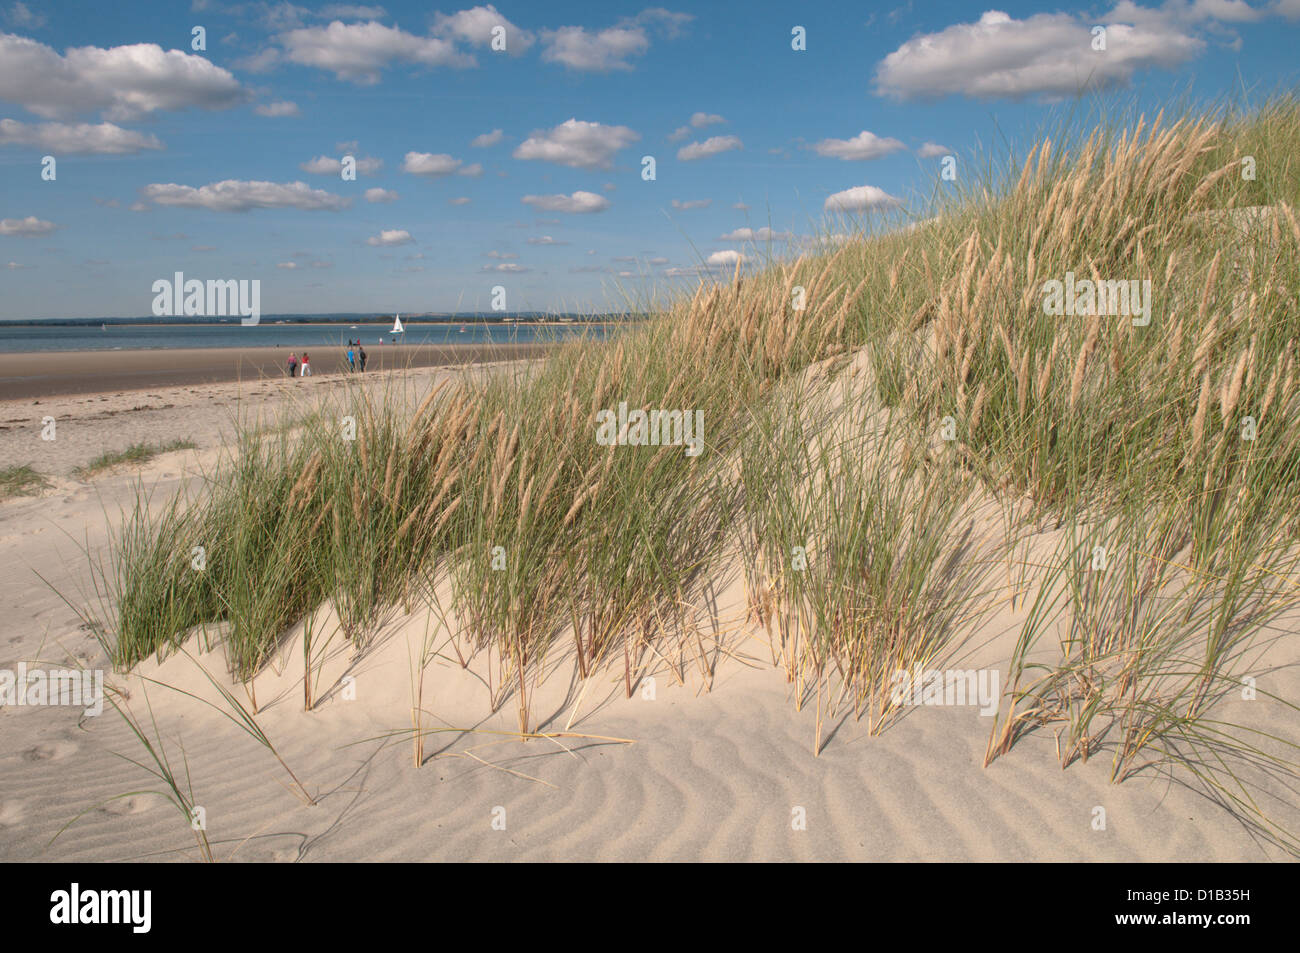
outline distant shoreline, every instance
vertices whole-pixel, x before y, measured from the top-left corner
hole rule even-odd
[[[404,320],[404,327],[459,325],[559,326],[622,325],[642,320],[642,316],[590,317],[493,317],[477,315],[460,317],[414,316]],[[93,327],[97,325],[138,328],[225,328],[242,326],[238,318],[215,321],[160,321],[142,317],[114,317],[110,318],[66,318],[0,319],[0,327]],[[389,326],[389,317],[382,315],[348,316],[331,319],[327,316],[289,315],[262,315],[258,325],[314,325],[343,326],[352,324],[371,327]]]
[[[161,387],[287,377],[285,365],[290,347],[257,347],[249,348],[193,348],[17,352],[0,353],[0,400],[37,399],[64,395],[101,394]],[[434,344],[416,345],[386,344],[367,348],[367,372],[535,358],[546,352],[552,344],[533,342]],[[346,374],[345,347],[310,348],[313,376]],[[312,379],[305,379],[302,386],[311,386]]]

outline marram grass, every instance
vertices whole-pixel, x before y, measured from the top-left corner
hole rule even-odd
[[[885,694],[889,672],[940,661],[999,597],[1028,613],[988,757],[1003,755],[1026,730],[1057,728],[1063,764],[1107,751],[1116,781],[1151,766],[1179,764],[1293,851],[1296,833],[1273,828],[1229,754],[1295,773],[1292,742],[1266,743],[1215,718],[1216,703],[1259,661],[1260,633],[1295,601],[1300,453],[1300,108],[1287,96],[1252,112],[1151,119],[1042,141],[999,173],[923,210],[907,228],[882,229],[752,273],[706,281],[647,320],[606,339],[565,342],[537,363],[464,378],[409,402],[352,388],[296,428],[246,437],[200,493],[153,507],[142,497],[96,575],[118,665],[129,666],[204,624],[225,622],[236,676],[250,678],[290,626],[330,602],[358,647],[394,611],[449,577],[460,641],[494,656],[493,705],[516,705],[522,734],[530,731],[530,697],[548,654],[570,651],[582,678],[617,671],[630,695],[646,649],[674,640],[716,570],[740,561],[752,603],[801,702],[834,681],[838,699],[879,729],[895,714]],[[617,448],[596,443],[596,413],[618,406],[701,410],[704,453],[688,457],[680,446]],[[1067,278],[1151,282],[1144,317],[1045,314],[1042,287]],[[806,412],[807,372],[840,374],[869,367],[871,392],[818,419]],[[1027,538],[1046,525],[1058,533],[1055,556],[1031,568]],[[1001,539],[970,533],[978,503],[1003,515]],[[204,545],[207,568],[196,573],[189,554]],[[1037,650],[1055,638],[1060,651],[1046,664]],[[794,547],[804,546],[808,571],[791,567]],[[1090,568],[1097,546],[1108,552],[1106,570]],[[844,440],[845,421],[873,437]]]

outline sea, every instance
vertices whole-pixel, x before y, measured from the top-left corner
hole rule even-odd
[[[258,325],[245,326],[236,321],[164,324],[130,319],[110,319],[100,322],[82,321],[17,323],[0,321],[0,353],[25,353],[55,351],[98,351],[197,348],[289,348],[306,349],[345,346],[348,340],[360,340],[363,345],[399,344],[412,345],[523,343],[556,341],[583,334],[600,339],[620,325],[589,321],[569,323],[535,323],[474,319],[403,322],[404,332],[392,334],[392,319],[311,320],[310,316],[287,316],[263,315]]]

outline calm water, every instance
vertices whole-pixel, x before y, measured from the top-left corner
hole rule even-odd
[[[163,326],[150,325],[66,326],[31,326],[9,327],[0,322],[0,352],[25,352],[91,350],[250,347],[273,347],[307,349],[344,345],[349,338],[370,346],[395,342],[409,345],[432,344],[471,344],[557,340],[586,332],[597,338],[603,336],[608,325],[572,325],[550,326],[486,324],[408,324],[403,335],[391,335],[391,323],[359,323],[355,326],[337,323],[274,324],[264,317],[259,325],[246,327],[237,323],[213,325]]]

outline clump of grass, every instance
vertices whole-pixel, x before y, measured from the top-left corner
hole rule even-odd
[[[0,469],[0,499],[22,496],[34,496],[52,485],[42,474],[29,465],[12,465]]]
[[[839,386],[823,393],[802,391],[773,402],[756,415],[752,438],[740,448],[746,534],[743,549],[753,614],[773,636],[773,655],[795,685],[796,705],[816,689],[819,723],[813,752],[820,750],[824,688],[838,682],[840,699],[850,699],[855,716],[865,716],[871,733],[880,732],[901,709],[889,688],[897,673],[920,671],[953,655],[960,631],[968,631],[992,603],[981,597],[991,563],[991,546],[974,531],[979,486],[948,458],[927,459],[924,434],[896,413],[874,405],[874,391],[842,378]]]
[[[198,444],[189,439],[179,439],[162,444],[136,443],[121,451],[106,451],[85,465],[74,469],[73,474],[79,478],[84,479],[125,464],[143,464],[162,454],[176,451],[196,449]]]
[[[1300,602],[1293,580],[1298,562],[1292,544],[1265,528],[1245,527],[1215,542],[1223,548],[1218,575],[1194,568],[1189,533],[1177,509],[1139,502],[1093,524],[1073,524],[1062,534],[1012,658],[1007,701],[991,734],[985,764],[1008,752],[1018,738],[1038,725],[1055,729],[1062,768],[1103,751],[1110,753],[1112,779],[1118,782],[1136,773],[1178,766],[1190,771],[1211,796],[1233,806],[1251,826],[1292,851],[1300,847],[1300,834],[1273,823],[1258,802],[1272,795],[1269,775],[1294,775],[1300,744],[1259,730],[1213,718],[1214,706],[1242,688],[1259,668],[1268,640],[1260,638],[1271,622]],[[1050,632],[1057,636],[1059,652],[1044,651]],[[1275,699],[1296,713],[1293,702]]]

